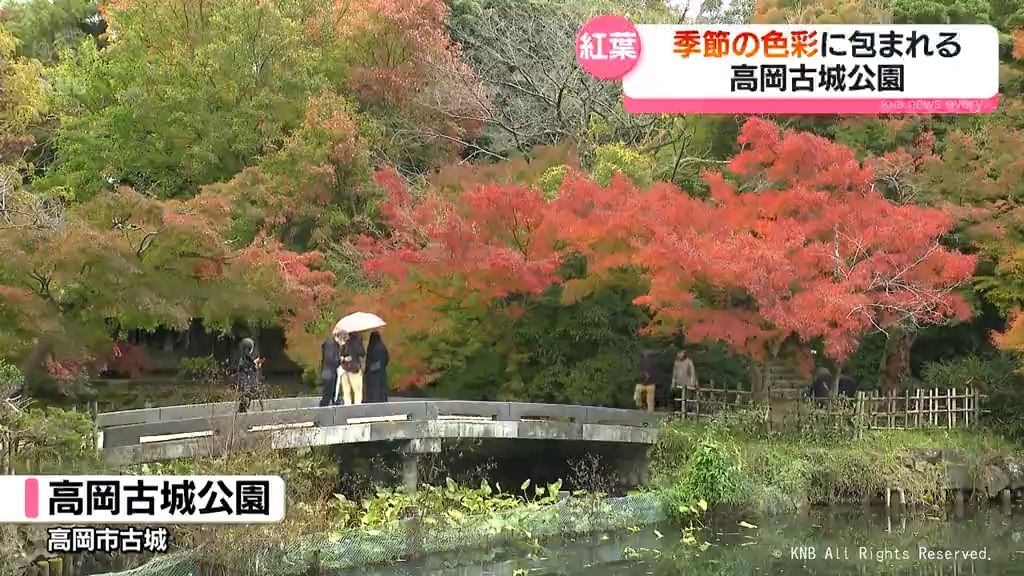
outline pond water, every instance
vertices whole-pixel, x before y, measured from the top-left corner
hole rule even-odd
[[[378,568],[366,568],[342,574],[370,576],[625,576],[693,574],[699,576],[724,575],[976,575],[1024,575],[1024,509],[1005,516],[996,510],[970,510],[955,520],[923,515],[889,516],[883,511],[845,510],[831,509],[772,519],[721,517],[710,521],[700,537],[710,545],[702,553],[696,545],[683,543],[680,528],[671,526],[650,527],[534,545],[520,545],[495,550],[466,552]],[[943,558],[947,554],[958,554],[958,558]]]

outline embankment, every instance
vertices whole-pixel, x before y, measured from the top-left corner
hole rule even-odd
[[[686,503],[702,498],[713,505],[733,506],[760,513],[787,513],[814,505],[883,504],[899,505],[901,496],[907,506],[939,506],[963,497],[980,501],[995,499],[1009,505],[1009,499],[1021,497],[1024,486],[1024,450],[984,431],[953,431],[949,430],[866,432],[856,435],[817,433],[800,436],[751,434],[752,427],[729,422],[702,424],[677,422],[666,425],[652,454],[652,476],[657,489],[665,493],[671,501]]]

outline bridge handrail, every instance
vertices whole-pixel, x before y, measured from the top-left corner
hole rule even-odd
[[[105,447],[111,447],[141,444],[146,437],[204,435],[223,436],[233,431],[256,432],[266,429],[282,428],[290,425],[314,427],[343,426],[365,423],[369,421],[428,421],[449,419],[506,422],[537,420],[561,421],[573,425],[610,425],[634,427],[644,427],[652,425],[657,421],[656,417],[637,410],[574,405],[561,405],[505,402],[439,401],[423,400],[326,407],[306,406],[242,413],[217,414],[216,404],[208,405],[210,415],[172,420],[144,422],[132,422],[131,417],[123,420],[131,423],[121,424],[115,419],[97,420],[104,435],[103,443]],[[120,413],[109,413],[100,416],[108,416]]]
[[[223,402],[180,405],[115,411],[96,414],[96,425],[101,428],[134,424],[154,423],[203,417],[229,416],[237,413],[238,401],[227,401]],[[268,411],[289,410],[302,408],[319,407],[320,396],[305,396],[303,397],[275,398],[262,400],[262,409],[258,400],[252,403],[253,411]],[[413,401],[424,401],[424,399],[414,398],[394,397],[388,403],[403,403]]]
[[[97,414],[96,425],[102,428],[113,426],[165,422],[169,421],[232,415],[237,411],[238,401],[200,404],[193,404],[117,411]],[[308,397],[276,398],[263,400],[264,411],[288,410],[311,407],[319,407],[320,396],[310,396]],[[259,407],[259,400],[253,403],[255,407]]]

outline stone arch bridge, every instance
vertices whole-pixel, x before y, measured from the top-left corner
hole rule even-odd
[[[638,410],[572,405],[411,399],[351,406],[318,407],[319,397],[302,397],[254,401],[249,413],[237,414],[237,403],[229,402],[141,409],[97,414],[97,445],[108,462],[123,465],[222,454],[231,450],[281,449],[308,446],[348,446],[373,451],[398,451],[403,456],[403,481],[412,488],[417,484],[417,459],[422,454],[439,453],[442,442],[458,439],[472,439],[503,446],[501,453],[532,448],[550,456],[553,451],[569,453],[582,450],[599,452],[615,463],[626,483],[636,485],[646,476],[648,449],[656,442],[659,418]]]

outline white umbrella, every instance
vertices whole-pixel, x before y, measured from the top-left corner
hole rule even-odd
[[[378,316],[370,313],[360,312],[356,312],[343,317],[335,326],[334,332],[343,331],[350,333],[361,332],[378,328],[385,326],[387,324]]]

